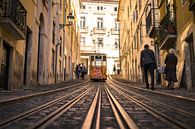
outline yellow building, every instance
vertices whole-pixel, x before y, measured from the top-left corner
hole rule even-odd
[[[65,14],[66,18],[65,23],[65,34],[64,38],[65,42],[65,47],[64,52],[65,56],[65,60],[66,76],[65,75],[66,80],[74,79],[75,77],[74,70],[75,72],[76,63],[77,65],[80,61],[80,34],[78,26],[79,21],[80,17],[79,14],[79,10],[81,7],[81,1],[75,0],[68,0],[65,4],[66,13]],[[72,21],[71,21],[70,17],[71,18],[72,16]]]
[[[141,70],[140,65],[140,53],[143,48],[144,44],[148,44],[152,50],[154,47],[151,37],[150,39],[146,34],[146,10],[147,4],[150,2],[147,0],[120,0],[119,3],[118,17],[118,21],[120,21],[120,49],[121,71],[122,77],[123,77],[132,81],[137,82],[142,81],[143,79]]]
[[[56,83],[68,80],[73,79],[73,74],[74,66],[79,60],[79,45],[78,18],[80,3],[76,0],[13,0],[1,0],[0,3],[0,88],[5,89],[9,89],[26,88],[33,85],[43,85],[52,83]],[[68,21],[67,17],[74,19],[73,23]],[[4,3],[8,1],[8,5]],[[71,13],[74,15],[69,15]]]
[[[158,0],[157,2],[158,6],[157,10],[159,10],[159,14],[160,18],[156,16],[153,16],[155,20],[148,22],[151,24],[147,24],[147,27],[150,28],[147,34],[151,37],[154,38],[155,41],[154,41],[160,51],[159,53],[159,57],[160,65],[165,65],[164,62],[167,52],[170,48],[175,48],[177,51],[177,56],[179,60],[178,62],[177,69],[177,77],[178,81],[175,85],[175,87],[186,87],[187,89],[191,89],[195,84],[195,68],[194,61],[195,63],[194,54],[195,56],[194,37],[193,39],[194,33],[194,1],[190,0]],[[164,76],[162,76],[161,75],[162,85],[166,85],[166,81],[164,80]],[[152,26],[150,25],[156,23],[160,23],[156,26]],[[148,18],[149,20],[151,15],[147,15],[147,20]],[[152,12],[155,13],[155,11]]]
[[[27,20],[27,11],[21,2],[17,0],[15,2],[11,2],[11,0],[9,0],[9,3],[5,4],[6,0],[1,0],[0,3],[0,88],[6,89],[19,88],[22,86],[23,82],[23,64],[24,64],[23,60],[25,53],[25,46],[26,30],[27,24],[30,20]]]

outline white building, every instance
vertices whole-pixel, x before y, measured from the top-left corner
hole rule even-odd
[[[82,0],[82,8],[80,12],[80,21],[81,45],[80,43],[81,49],[81,61],[87,64],[88,62],[88,56],[93,53],[103,53],[107,54],[107,70],[108,68],[107,74],[113,74],[113,70],[114,64],[119,70],[119,24],[117,20],[118,0]]]

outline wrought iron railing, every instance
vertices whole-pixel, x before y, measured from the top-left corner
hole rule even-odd
[[[0,0],[0,11],[1,9],[0,16],[0,20],[3,20],[8,18],[12,20],[23,33],[25,33],[26,27],[26,18],[27,12],[19,0]]]
[[[169,34],[175,34],[177,33],[176,28],[176,17],[175,6],[171,6],[171,8],[169,5],[168,10],[168,12],[167,13],[160,23],[160,28],[159,37],[161,40],[165,39],[168,35]]]
[[[150,35],[152,32],[156,34],[157,29],[158,30],[160,22],[158,21],[160,21],[159,12],[158,8],[151,8],[147,16],[146,21],[146,31],[149,36],[150,36]]]
[[[152,12],[153,14],[152,10],[153,9],[151,9],[146,19],[146,31],[148,35],[151,28],[153,23],[151,22],[153,22],[152,19],[152,15],[153,17]]]
[[[189,10],[191,11],[195,9],[195,0],[188,0],[190,1],[189,6]]]

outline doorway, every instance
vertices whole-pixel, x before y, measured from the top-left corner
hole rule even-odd
[[[191,34],[188,41],[189,46],[190,50],[190,64],[191,68],[189,69],[191,69],[191,73],[192,83],[193,89],[195,86],[195,52],[194,48],[195,50],[193,39],[194,41],[193,36],[192,34]]]
[[[2,54],[1,67],[0,82],[0,88],[4,89],[8,89],[8,80],[9,66],[9,61],[10,51],[10,47],[8,45],[7,46],[5,42],[3,42],[3,49]]]

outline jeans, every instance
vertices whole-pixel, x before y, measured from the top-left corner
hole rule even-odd
[[[145,79],[146,87],[149,87],[148,76],[148,72],[149,72],[151,79],[151,87],[154,87],[154,74],[155,64],[151,63],[150,64],[146,64],[143,66]]]

